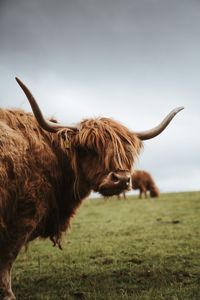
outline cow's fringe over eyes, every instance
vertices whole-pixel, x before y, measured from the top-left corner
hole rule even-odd
[[[81,123],[81,129],[78,137],[80,145],[89,149],[96,151],[100,158],[102,163],[105,164],[105,168],[109,169],[111,160],[116,168],[123,169],[125,164],[126,165],[130,166],[133,160],[139,153],[141,146],[141,142],[134,134],[127,130],[127,128],[111,119],[105,118],[101,118],[97,119],[92,119],[86,120]],[[127,150],[129,153],[129,157],[127,157]]]

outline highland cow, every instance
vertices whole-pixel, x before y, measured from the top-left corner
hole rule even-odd
[[[140,170],[136,170],[138,171],[134,171],[132,175],[132,186],[134,190],[135,190],[139,189],[140,193],[139,194],[139,198],[142,198],[143,194],[146,199],[147,197],[147,193],[149,192],[150,197],[159,197],[160,192],[154,181],[152,177],[148,172]]]
[[[28,113],[21,110],[14,110],[0,109],[0,116],[0,299],[7,300],[15,299],[11,286],[11,268],[21,248],[37,237],[50,238],[53,244],[61,248],[61,240],[62,234],[69,227],[70,221],[83,199],[87,197],[92,190],[98,192],[104,196],[118,195],[124,191],[131,189],[131,175],[133,166],[142,146],[142,141],[154,137],[162,132],[171,120],[182,108],[177,108],[170,113],[159,126],[144,132],[132,132],[118,122],[108,118],[86,119],[74,127],[58,123],[52,120],[45,119],[36,101],[29,90],[20,80],[16,78],[18,83],[28,98],[34,114]]]

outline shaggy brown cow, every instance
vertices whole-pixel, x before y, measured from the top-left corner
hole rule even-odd
[[[136,170],[138,171],[134,171],[132,175],[132,186],[134,190],[140,189],[139,198],[142,198],[142,195],[144,195],[146,199],[148,190],[150,194],[150,197],[159,197],[160,192],[154,181],[152,177],[148,172],[140,170]]]
[[[151,130],[138,133],[131,132],[127,128],[115,121],[107,118],[89,119],[83,121],[75,127],[64,125],[47,120],[43,116],[37,103],[26,86],[20,80],[16,79],[26,95],[31,105],[34,115],[20,110],[0,109],[0,299],[7,300],[15,299],[11,286],[10,274],[12,265],[23,245],[27,245],[32,240],[38,237],[49,238],[60,247],[62,233],[68,228],[72,217],[84,198],[88,196],[92,190],[106,196],[118,195],[122,192],[131,188],[131,179],[132,167],[142,146],[142,140],[150,139],[162,132],[171,120],[182,108],[175,109],[168,115],[160,125]]]

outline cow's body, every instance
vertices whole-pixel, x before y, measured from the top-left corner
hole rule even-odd
[[[134,171],[132,177],[132,186],[134,190],[135,190],[139,189],[140,193],[139,194],[139,198],[142,198],[143,194],[145,198],[147,198],[147,194],[149,191],[150,197],[159,197],[159,190],[154,181],[152,177],[148,172],[141,170],[136,170],[138,171]]]
[[[174,115],[183,108],[176,109],[170,113],[160,125],[149,131],[134,133],[116,121],[106,118],[90,119],[82,121],[75,128],[50,121],[44,118],[34,98],[28,89],[18,78],[17,81],[27,96],[35,116],[33,114],[18,110],[0,109],[0,300],[11,300],[15,299],[11,286],[10,274],[12,265],[22,247],[37,237],[50,238],[54,244],[60,246],[62,233],[68,228],[71,218],[84,198],[88,196],[92,190],[106,196],[118,195],[123,192],[131,189],[131,175],[133,166],[142,146],[142,140],[152,138],[161,133],[169,123]]]
[[[53,242],[59,246],[62,233],[67,229],[71,218],[82,201],[86,197],[90,194],[91,190],[96,190],[91,181],[82,174],[81,165],[77,166],[77,161],[73,162],[75,158],[71,152],[71,149],[65,149],[59,135],[55,133],[50,133],[41,129],[34,117],[31,113],[26,113],[22,111],[6,110],[1,109],[0,114],[0,224],[0,278],[8,278],[7,272],[22,246],[27,244],[31,240],[38,237],[46,238],[49,237]],[[0,293],[3,293],[3,288],[8,291],[8,299],[12,299],[9,280],[8,279],[6,284],[0,282]],[[89,172],[98,172],[97,164],[93,165],[92,159],[90,164],[85,157],[88,165],[88,175],[92,179],[93,175]],[[141,143],[135,136],[134,141],[136,151],[139,151]],[[99,123],[105,124],[104,120],[97,119],[96,128]],[[134,161],[131,154],[129,169]],[[79,173],[75,174],[76,168],[80,166]],[[77,189],[75,186],[77,179],[79,183]],[[82,159],[82,154],[75,159]],[[89,120],[90,123],[95,122],[95,120]],[[107,163],[109,164],[109,157]]]

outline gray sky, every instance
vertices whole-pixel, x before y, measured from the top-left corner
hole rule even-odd
[[[63,0],[0,0],[0,106],[5,107],[19,107],[30,111],[28,103],[14,79],[16,75],[28,85],[38,100],[46,116],[53,116],[64,122],[75,123],[86,117],[103,116],[108,116],[120,121],[132,130],[144,130],[157,125],[168,112],[177,106],[185,106],[185,110],[180,112],[163,134],[153,140],[145,142],[144,150],[136,167],[151,172],[162,192],[163,191],[200,190],[200,141],[199,137],[200,123],[200,1],[196,0],[77,0],[70,1]]]

